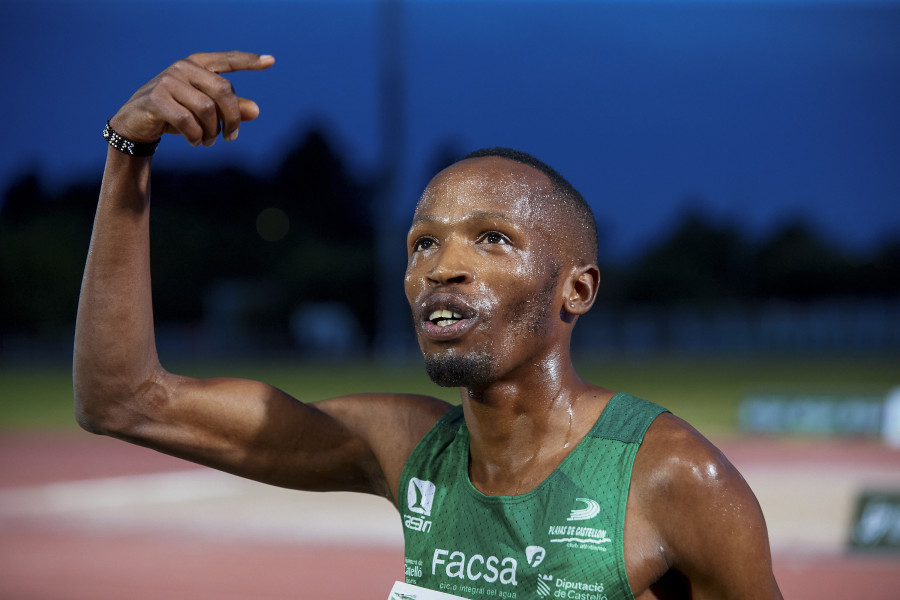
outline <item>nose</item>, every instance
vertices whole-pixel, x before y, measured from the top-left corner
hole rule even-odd
[[[432,258],[433,262],[427,274],[428,281],[434,285],[463,284],[470,282],[474,279],[470,264],[466,259],[464,250],[459,244],[447,243],[436,252]]]

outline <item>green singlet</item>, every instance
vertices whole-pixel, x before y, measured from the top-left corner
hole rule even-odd
[[[471,484],[468,473],[470,436],[460,407],[449,410],[421,440],[404,467],[399,489],[400,508],[405,538],[405,582],[475,600],[495,598],[592,600],[633,599],[624,566],[623,536],[626,502],[634,457],[648,427],[665,408],[620,392],[612,398],[589,433],[544,482],[532,491],[516,496],[485,496]]]

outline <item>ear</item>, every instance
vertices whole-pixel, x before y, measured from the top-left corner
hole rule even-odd
[[[564,288],[565,296],[564,312],[573,315],[581,315],[586,313],[592,306],[595,300],[600,280],[599,268],[594,264],[574,266]]]

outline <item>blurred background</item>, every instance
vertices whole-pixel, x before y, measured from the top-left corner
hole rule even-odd
[[[6,117],[0,148],[0,529],[33,536],[0,544],[8,559],[29,543],[37,556],[19,571],[47,560],[33,533],[110,517],[94,504],[22,514],[23,506],[44,506],[31,495],[51,484],[187,469],[74,431],[69,367],[77,297],[106,150],[99,131],[134,91],[166,66],[195,51],[238,49],[276,55],[271,70],[229,76],[238,92],[261,105],[261,118],[241,128],[239,141],[192,149],[183,139],[165,138],[154,160],[153,273],[158,342],[164,365],[195,375],[239,375],[264,379],[306,400],[362,390],[413,390],[455,400],[456,392],[434,388],[422,373],[402,291],[405,233],[419,192],[437,171],[471,150],[501,144],[533,153],[565,175],[593,206],[600,233],[602,283],[598,303],[575,331],[579,365],[584,378],[666,404],[722,446],[756,489],[770,524],[779,576],[796,575],[808,591],[812,563],[826,564],[846,582],[900,583],[900,562],[889,548],[900,543],[900,459],[883,440],[891,425],[887,397],[900,380],[900,6],[895,0],[491,1],[5,0],[0,6],[0,113]],[[879,551],[860,561],[859,519],[868,523]],[[127,512],[110,535],[134,534],[138,518]],[[12,588],[7,576],[7,597],[41,598],[36,587]],[[172,529],[190,531],[197,514],[186,512]],[[87,597],[74,582],[67,598]],[[865,513],[871,497],[883,503]]]

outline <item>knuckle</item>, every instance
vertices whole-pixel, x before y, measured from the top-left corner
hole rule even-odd
[[[186,111],[181,111],[175,115],[173,119],[174,123],[180,130],[188,132],[192,127],[194,121],[190,114]]]
[[[165,88],[169,88],[177,81],[177,77],[170,71],[165,71],[158,77],[157,84],[154,88],[151,93],[158,95],[160,87]]]
[[[174,124],[186,139],[193,144],[198,143],[202,137],[202,129],[197,125],[196,121],[188,111],[182,111],[174,117]]]
[[[145,97],[146,101],[141,104],[154,112],[160,111],[164,111],[166,107],[172,103],[172,95],[166,86],[157,85],[148,90]]]
[[[203,52],[196,52],[177,62],[189,62],[195,64],[203,63],[202,62],[207,53]]]
[[[196,107],[199,116],[204,118],[214,116],[216,113],[216,103],[210,98],[206,96],[199,101]]]
[[[172,64],[164,73],[165,74],[171,76],[171,73],[179,73],[190,67],[188,66],[193,62],[188,59],[182,59]]]
[[[234,90],[233,86],[230,81],[222,77],[218,77],[214,83],[215,91],[220,95],[234,95]]]
[[[161,79],[160,80],[157,85],[154,86],[147,90],[147,96],[151,102],[158,103],[166,94],[161,88],[165,88],[165,81]]]

